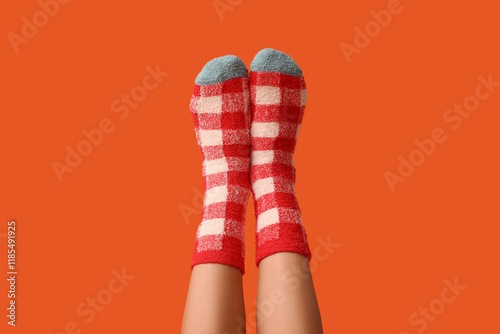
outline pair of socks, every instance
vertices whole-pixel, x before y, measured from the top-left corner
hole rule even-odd
[[[244,272],[245,247],[244,242],[244,223],[249,194],[253,194],[256,218],[256,266],[264,258],[279,252],[295,252],[311,259],[311,254],[302,222],[300,210],[295,194],[295,167],[293,163],[293,156],[307,98],[306,86],[301,70],[292,58],[282,52],[271,49],[264,49],[259,52],[252,61],[249,74],[244,63],[236,56],[217,57],[206,64],[195,80],[195,87],[190,103],[190,109],[194,120],[196,136],[203,158],[204,200],[201,222],[196,233],[195,248],[190,268],[203,263],[218,263],[234,266]]]

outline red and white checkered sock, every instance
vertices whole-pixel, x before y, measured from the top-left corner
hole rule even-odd
[[[249,171],[250,148],[249,131],[249,98],[248,72],[242,61],[234,56],[223,56],[207,63],[196,79],[194,91],[190,104],[190,108],[194,121],[197,140],[202,152],[203,162],[204,194],[204,203],[201,222],[197,230],[194,253],[191,264],[191,270],[196,264],[209,263],[218,263],[234,266],[244,272],[244,222],[247,203],[250,192]]]
[[[256,213],[256,264],[266,257],[279,252],[292,252],[304,255],[310,260],[311,256],[306,233],[302,223],[301,214],[295,194],[295,168],[293,162],[293,155],[300,125],[302,120],[307,98],[306,85],[300,69],[293,59],[281,52],[270,49],[264,49],[257,54],[251,64],[250,83],[252,113],[251,134],[251,181]]]

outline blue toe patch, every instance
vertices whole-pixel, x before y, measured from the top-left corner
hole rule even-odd
[[[213,59],[206,64],[198,75],[195,80],[195,84],[200,85],[210,85],[220,83],[227,80],[240,77],[248,77],[248,71],[245,65],[242,60],[237,57],[233,55],[228,55]]]
[[[251,64],[251,70],[259,72],[273,72],[282,73],[293,76],[302,76],[302,72],[300,68],[297,64],[291,57],[280,51],[275,50],[270,48],[266,48],[258,52],[254,58]]]

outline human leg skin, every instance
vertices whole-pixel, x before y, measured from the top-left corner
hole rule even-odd
[[[193,267],[185,308],[181,334],[245,334],[245,312],[242,285],[242,275],[241,271],[232,266],[221,264],[200,264]]]
[[[323,334],[321,318],[308,260],[305,256],[296,253],[286,252],[279,252],[264,258],[259,265],[259,271],[257,301],[257,329],[259,334]]]

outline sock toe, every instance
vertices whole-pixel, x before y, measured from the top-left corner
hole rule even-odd
[[[274,72],[281,73],[293,76],[302,76],[302,72],[300,68],[297,64],[291,57],[284,53],[280,51],[275,50],[271,48],[267,48],[258,52],[254,58],[251,64],[251,71],[258,72]]]
[[[248,72],[246,67],[242,60],[235,56],[231,55],[227,55],[213,59],[206,64],[198,75],[195,80],[195,85],[210,85],[220,83],[227,80],[235,78],[244,77],[248,77]]]

